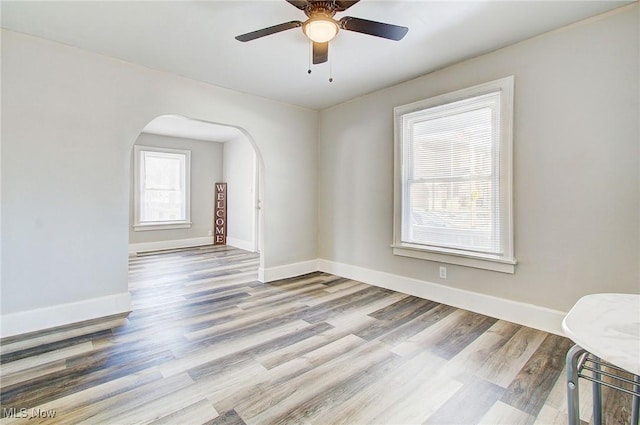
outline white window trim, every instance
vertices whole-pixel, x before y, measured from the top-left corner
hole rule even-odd
[[[490,270],[507,273],[514,273],[517,262],[514,255],[513,188],[513,107],[514,76],[504,78],[394,108],[394,220],[392,249],[394,255],[409,257]],[[506,234],[503,241],[504,247],[504,254],[500,256],[460,250],[406,243],[402,241],[402,199],[403,181],[402,162],[403,158],[402,145],[403,130],[402,125],[402,115],[420,110],[498,91],[501,91],[500,157],[499,162],[501,176],[500,181],[500,193],[507,196],[500,196],[501,220],[501,227]]]
[[[139,145],[134,145],[134,220],[133,231],[165,230],[190,228],[192,224],[190,213],[190,193],[191,183],[190,179],[191,175],[190,169],[191,157],[191,152],[187,150],[174,149]],[[185,191],[186,198],[185,213],[186,219],[182,220],[155,222],[140,222],[140,197],[142,188],[141,185],[141,151],[181,154],[185,156]]]

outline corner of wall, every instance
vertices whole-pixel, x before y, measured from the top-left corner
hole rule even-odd
[[[306,261],[268,268],[260,268],[258,272],[258,277],[261,282],[266,283],[278,280],[302,275],[313,272],[318,271],[318,259]]]

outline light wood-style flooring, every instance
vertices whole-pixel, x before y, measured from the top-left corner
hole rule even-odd
[[[566,424],[564,356],[572,344],[565,338],[464,310],[323,273],[316,273],[266,284],[257,282],[258,255],[233,248],[208,246],[135,256],[130,259],[130,289],[133,300],[132,314],[1,340],[0,381],[1,423],[184,424]],[[606,424],[628,424],[629,401],[605,390]],[[582,384],[582,419],[590,420],[590,387]]]

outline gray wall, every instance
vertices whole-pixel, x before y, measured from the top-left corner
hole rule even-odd
[[[227,244],[251,251],[257,250],[255,244],[256,212],[255,203],[256,195],[255,191],[256,181],[256,163],[255,154],[249,142],[243,138],[238,138],[224,143],[223,158],[223,178],[227,183]]]
[[[639,17],[637,5],[556,31],[446,68],[425,76],[322,111],[319,134],[319,258],[441,284],[470,291],[565,311],[583,294],[601,292],[640,292],[639,259],[640,211],[639,162]],[[393,218],[393,107],[500,78],[515,75],[514,169],[515,173],[515,253],[519,262],[514,275],[449,265],[447,280],[438,278],[438,263],[394,256],[391,251]]]
[[[191,188],[190,199],[192,224],[190,228],[184,229],[133,231],[134,215],[134,200],[133,153],[131,164],[130,209],[129,244],[160,241],[207,237],[208,231],[213,229],[214,183],[222,181],[223,143],[163,136],[141,133],[134,144],[148,146],[181,149],[191,151]]]
[[[317,141],[318,112],[209,85],[19,33],[2,30],[2,294],[1,307],[3,315],[76,302],[81,303],[116,294],[127,295],[130,159],[133,144],[145,125],[160,115],[172,114],[240,127],[251,137],[264,164],[264,239],[263,268],[316,259]],[[54,311],[46,315],[48,323],[56,323]]]

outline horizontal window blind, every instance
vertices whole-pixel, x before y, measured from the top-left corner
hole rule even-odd
[[[173,153],[141,151],[140,166],[140,179],[141,183],[140,192],[140,222],[166,222],[182,220],[186,220],[186,204],[187,200],[185,183],[186,177],[186,155]]]
[[[499,145],[500,129],[500,91],[486,94],[405,114],[402,119],[403,137],[402,241],[407,243],[501,255],[503,249],[501,241]]]

